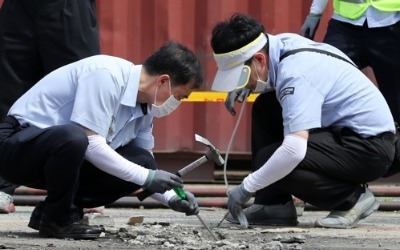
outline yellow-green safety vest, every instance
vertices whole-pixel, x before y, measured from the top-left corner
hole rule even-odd
[[[366,10],[370,5],[377,9],[381,11],[391,12],[394,11],[400,11],[400,0],[334,0],[333,4],[334,10],[337,14],[350,19],[356,19],[360,17]]]

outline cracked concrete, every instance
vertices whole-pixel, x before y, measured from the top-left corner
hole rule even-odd
[[[109,208],[105,208],[105,217],[94,214],[88,216],[88,223],[103,223],[106,229],[104,236],[96,240],[66,240],[40,238],[35,230],[28,228],[27,225],[33,206],[18,206],[16,213],[0,215],[0,249],[42,249],[46,248],[57,249],[150,249],[204,250],[219,249],[225,250],[242,249],[262,250],[267,249],[398,249],[400,244],[400,214],[396,212],[376,212],[366,219],[359,222],[357,228],[351,229],[328,229],[314,228],[313,224],[316,219],[324,216],[329,212],[321,211],[305,211],[299,219],[300,224],[296,227],[250,227],[244,230],[237,226],[225,221],[219,228],[215,228],[227,210],[219,208],[202,208],[200,214],[219,240],[215,241],[208,231],[201,225],[196,216],[186,216],[168,209]],[[131,223],[131,217],[143,218],[143,222]]]

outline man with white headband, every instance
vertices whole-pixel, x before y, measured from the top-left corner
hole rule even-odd
[[[156,162],[151,152],[154,146],[153,127],[153,117],[162,117],[168,115],[178,107],[180,100],[189,96],[193,90],[200,87],[203,80],[201,66],[194,53],[184,46],[176,42],[168,42],[159,48],[141,64],[137,65],[124,59],[105,55],[92,56],[60,68],[48,74],[13,104],[6,117],[0,124],[0,175],[12,183],[47,190],[47,198],[39,203],[33,211],[28,226],[39,231],[39,235],[44,237],[84,239],[99,238],[102,228],[81,224],[83,208],[107,205],[122,197],[145,190],[153,194],[153,198],[174,210],[188,215],[197,214],[199,210],[198,205],[193,194],[186,192],[187,200],[180,199],[171,188],[182,187],[182,180],[175,174],[158,169]]]
[[[315,226],[333,228],[350,228],[379,208],[379,203],[365,184],[382,176],[391,166],[395,153],[395,124],[386,101],[375,86],[353,63],[349,58],[337,49],[329,45],[315,42],[295,34],[284,34],[274,35],[266,34],[261,23],[246,15],[235,14],[228,20],[218,23],[212,31],[211,44],[218,70],[212,85],[212,90],[226,92],[237,95],[240,89],[261,93],[253,104],[252,119],[252,142],[253,172],[246,177],[239,186],[228,191],[228,206],[230,213],[226,220],[236,223],[242,223],[244,215],[249,224],[294,226],[298,223],[292,196],[296,196],[306,202],[321,209],[331,210],[327,216],[316,220]],[[251,197],[255,194],[254,204],[242,211],[242,207]]]

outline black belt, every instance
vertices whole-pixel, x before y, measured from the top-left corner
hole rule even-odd
[[[11,126],[15,128],[20,126],[20,124],[16,118],[12,116],[7,116],[3,118],[2,123],[6,123],[11,125],[13,125]]]
[[[396,142],[398,138],[397,134],[393,134],[392,132],[384,132],[380,134],[377,137],[384,139],[385,139],[394,143],[396,143]]]
[[[365,139],[374,139],[378,138],[379,139],[383,139],[396,143],[397,139],[398,139],[398,135],[388,131],[379,134],[375,136],[366,137]],[[338,127],[333,129],[335,130],[339,129],[341,135],[345,135],[356,136],[362,138],[360,135],[349,128],[345,127]]]

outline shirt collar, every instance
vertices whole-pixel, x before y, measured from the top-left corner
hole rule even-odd
[[[128,106],[135,107],[137,103],[137,98],[139,86],[141,69],[142,69],[142,65],[133,65],[131,69],[129,77],[128,76],[127,86],[122,98],[121,103],[122,104]]]

